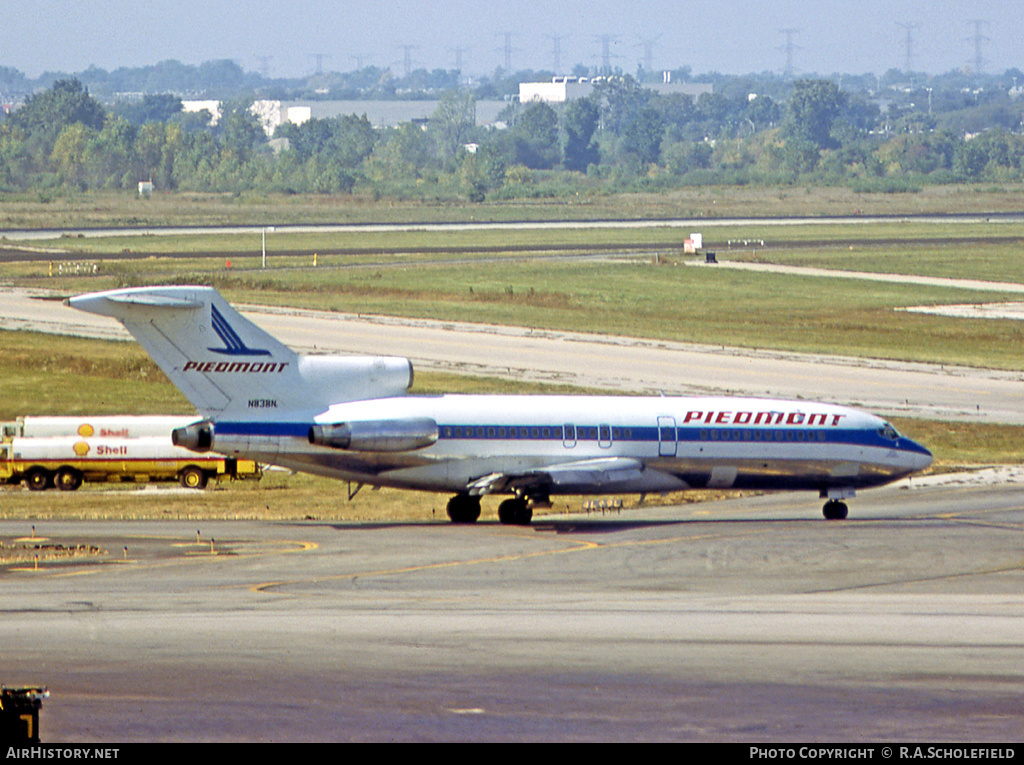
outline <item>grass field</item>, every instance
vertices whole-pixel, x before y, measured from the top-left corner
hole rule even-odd
[[[223,225],[245,224],[407,222],[639,219],[859,215],[908,215],[934,213],[1000,213],[1021,211],[1021,185],[1009,184],[928,186],[914,193],[859,193],[842,187],[694,187],[660,192],[625,194],[582,194],[569,197],[516,200],[473,204],[432,204],[346,195],[282,195],[191,193],[156,194],[149,199],[139,199],[134,192],[45,193],[0,194],[0,229],[18,228],[43,229],[118,226]]]

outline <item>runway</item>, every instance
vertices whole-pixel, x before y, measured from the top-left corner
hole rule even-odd
[[[3,683],[48,685],[40,723],[45,742],[214,741],[1018,741],[1023,727],[1024,642],[1019,624],[1024,608],[1024,503],[1019,485],[906,485],[859,495],[848,522],[821,522],[816,496],[774,495],[608,515],[547,518],[526,529],[499,525],[144,522],[39,522],[35,534],[55,541],[94,543],[110,553],[92,563],[71,562],[0,573],[0,664]],[[0,539],[28,536],[26,522],[2,521]]]
[[[1015,424],[1024,424],[1024,373],[930,364],[891,362],[844,357],[746,349],[468,323],[407,319],[245,305],[242,313],[272,334],[299,351],[396,355],[411,358],[416,368],[479,375],[570,384],[613,391],[673,395],[747,395],[789,399],[802,398],[856,406],[883,415]],[[117,321],[69,309],[58,301],[34,299],[24,290],[0,290],[0,329],[20,329],[112,339],[129,337]]]

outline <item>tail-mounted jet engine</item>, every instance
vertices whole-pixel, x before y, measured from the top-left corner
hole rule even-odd
[[[207,452],[211,450],[213,442],[214,430],[213,422],[208,421],[200,421],[181,428],[174,429],[171,434],[172,444],[197,452]]]
[[[431,418],[409,418],[404,419],[356,422],[348,422],[324,425],[313,425],[309,430],[308,439],[311,444],[346,450],[374,452],[400,452],[417,450],[433,445],[438,440],[439,434],[437,423]]]

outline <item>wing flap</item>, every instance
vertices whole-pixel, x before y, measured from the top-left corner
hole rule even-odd
[[[648,468],[640,460],[623,457],[608,457],[553,464],[517,473],[492,473],[473,480],[467,486],[467,490],[471,495],[480,496],[509,489],[528,494],[535,492],[546,494],[550,492],[590,494],[611,493],[624,493],[683,490],[690,487],[676,476]]]

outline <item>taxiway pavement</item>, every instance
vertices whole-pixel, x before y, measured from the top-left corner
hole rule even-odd
[[[36,534],[56,541],[93,543],[110,553],[94,562],[55,563],[0,572],[0,671],[5,685],[40,684],[50,688],[40,719],[44,742],[211,741],[593,741],[1018,741],[1024,726],[1024,635],[1020,627],[1024,604],[1024,504],[1019,485],[978,483],[892,487],[859,495],[848,522],[824,522],[811,495],[771,495],[610,515],[542,517],[530,529],[497,525],[211,522],[36,522]],[[27,521],[2,521],[0,540],[28,534]]]

